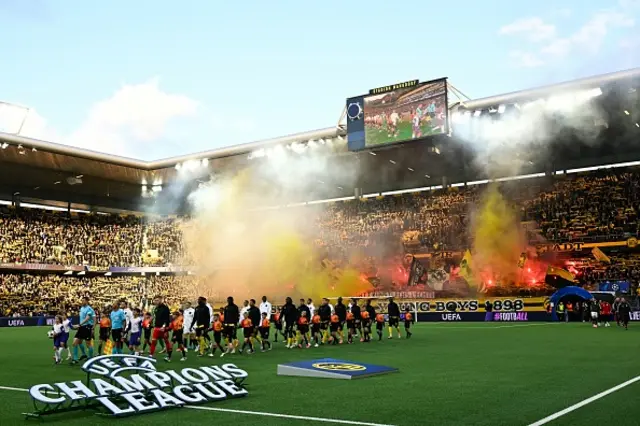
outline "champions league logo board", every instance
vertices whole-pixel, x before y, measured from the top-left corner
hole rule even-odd
[[[374,376],[398,371],[397,368],[370,364],[339,360],[330,358],[284,364],[279,364],[277,368],[277,374],[281,376],[288,376],[307,377],[348,380]]]
[[[249,394],[243,384],[248,376],[247,372],[230,363],[217,366],[158,371],[155,366],[156,360],[140,356],[116,354],[96,357],[89,360],[81,368],[87,375],[86,381],[79,380],[49,384],[40,384],[32,386],[29,391],[34,407],[34,413],[24,413],[28,417],[38,417],[44,415],[76,410],[95,409],[97,413],[113,416],[127,416],[184,406],[224,400],[230,398],[243,397]]]

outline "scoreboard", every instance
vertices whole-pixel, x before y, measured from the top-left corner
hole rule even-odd
[[[415,140],[419,140],[430,136],[448,133],[448,103],[446,78],[421,83],[417,80],[404,82],[372,89],[365,95],[348,98],[346,102],[348,147],[351,151],[355,151]]]

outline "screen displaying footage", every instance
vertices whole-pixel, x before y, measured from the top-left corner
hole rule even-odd
[[[434,82],[423,83],[416,87],[397,90],[378,95],[371,95],[364,98],[364,105],[365,147],[372,147],[418,139],[447,132],[446,80],[439,80]]]

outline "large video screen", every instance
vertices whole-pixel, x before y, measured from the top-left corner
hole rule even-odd
[[[364,130],[365,147],[372,147],[418,139],[447,132],[447,112],[446,79],[424,83],[413,87],[399,89],[380,94],[365,96],[363,100]]]

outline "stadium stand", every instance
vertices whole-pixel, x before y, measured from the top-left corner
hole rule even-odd
[[[147,222],[145,218],[134,216],[79,214],[75,215],[31,209],[4,208],[0,217],[0,258],[2,262],[129,267],[149,264],[166,266],[178,264],[184,256],[180,227],[182,220],[174,218],[157,219]],[[469,218],[481,187],[477,186],[356,201],[334,203],[326,209],[318,210],[316,242],[326,249],[328,257],[334,262],[347,262],[346,255],[350,249],[357,248],[372,256],[380,253],[380,246],[386,249],[385,256],[399,256],[407,249],[424,253],[467,249],[471,241],[467,231]],[[533,220],[537,223],[540,236],[549,241],[618,241],[640,237],[640,228],[637,220],[640,174],[637,170],[595,172],[558,178],[542,188],[539,181],[518,183],[518,194],[526,193],[525,187],[533,187],[535,196],[520,202],[523,221]],[[151,294],[166,294],[174,304],[195,282],[193,277],[103,277],[81,278],[52,275],[10,275],[0,275],[0,301],[3,312],[54,312],[61,309],[73,309],[80,296],[87,294],[102,304],[120,297],[145,306]],[[578,278],[583,284],[592,286],[604,280],[630,280],[635,289],[640,278],[640,263],[634,256],[611,256],[611,263],[605,267],[586,267],[579,270]],[[145,253],[158,252],[150,262],[145,261]],[[174,293],[166,291],[171,287]]]

